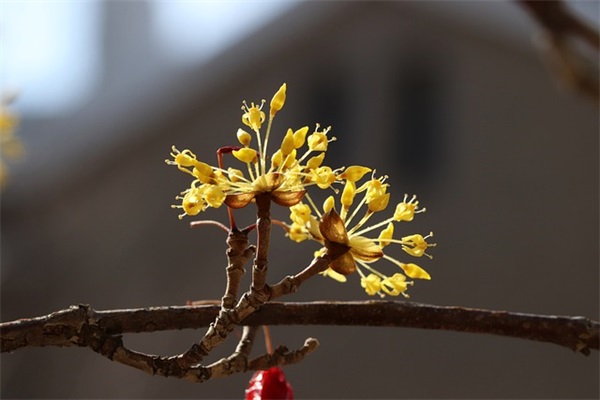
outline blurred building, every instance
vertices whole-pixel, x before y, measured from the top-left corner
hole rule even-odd
[[[598,110],[591,102],[557,88],[530,40],[537,26],[513,3],[433,2],[305,2],[284,9],[276,18],[209,59],[180,65],[159,52],[152,28],[156,10],[147,2],[101,2],[101,79],[90,97],[73,111],[56,116],[24,116],[20,131],[29,152],[25,161],[12,167],[11,183],[2,191],[2,321],[41,315],[78,303],[90,303],[96,310],[184,304],[187,300],[220,298],[224,285],[224,237],[209,227],[193,230],[170,209],[174,196],[189,185],[187,177],[163,163],[173,145],[194,150],[200,159],[213,160],[215,148],[235,143],[235,132],[241,125],[240,101],[269,99],[283,81],[288,83],[288,101],[275,122],[275,135],[305,125],[331,125],[336,140],[327,155],[332,165],[366,164],[389,176],[394,203],[406,193],[416,193],[427,210],[401,232],[436,232],[435,260],[422,262],[434,280],[419,283],[410,291],[414,302],[599,318],[598,290]],[[323,346],[301,364],[285,368],[298,398],[597,398],[599,372],[597,351],[587,358],[556,346],[497,337],[401,329],[300,326],[273,328],[275,342],[297,347],[310,335],[318,338]],[[251,373],[197,385],[147,375],[103,359],[87,349],[26,349],[2,356],[2,397],[15,398],[240,398]],[[296,245],[274,232],[270,279],[274,281],[308,264],[316,247],[306,243]],[[166,355],[185,351],[203,332],[184,331],[125,336],[125,343],[136,349]],[[368,299],[354,276],[346,285],[318,277],[287,299],[296,301]],[[223,219],[224,209],[209,211],[201,217]],[[233,350],[232,340],[215,354],[215,359]],[[286,220],[286,210],[278,209],[275,216]],[[239,217],[250,224],[251,213]],[[252,3],[266,9],[270,3]]]

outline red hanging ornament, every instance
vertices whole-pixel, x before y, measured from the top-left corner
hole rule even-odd
[[[287,381],[281,368],[277,367],[273,367],[263,371],[257,371],[250,380],[249,385],[245,392],[245,400],[293,400],[293,390],[291,386]]]

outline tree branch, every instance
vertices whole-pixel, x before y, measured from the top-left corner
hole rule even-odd
[[[599,350],[599,336],[600,322],[584,317],[541,315],[457,307],[429,305],[409,302],[381,301],[359,302],[268,303],[242,321],[243,325],[255,326],[262,325],[322,325],[387,326],[454,331],[498,335],[556,344],[587,355],[590,350]],[[221,307],[214,305],[167,307],[158,307],[139,309],[96,311],[86,305],[77,305],[42,317],[23,319],[0,324],[1,341],[0,346],[1,352],[10,352],[26,347],[55,346],[75,346],[90,347],[96,351],[103,346],[109,348],[118,344],[114,341],[121,334],[198,328],[208,326],[218,315]],[[99,336],[105,336],[103,343],[99,343]]]
[[[600,51],[600,34],[596,28],[587,24],[571,13],[563,1],[516,0],[518,4],[525,9],[540,26],[543,33],[539,38],[538,43],[547,57],[558,78],[566,85],[600,104],[600,92],[597,67],[598,51]],[[583,52],[575,46],[570,39],[579,39],[590,46],[594,53],[591,59],[586,59]]]

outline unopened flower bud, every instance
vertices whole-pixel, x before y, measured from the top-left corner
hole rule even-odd
[[[240,128],[237,132],[237,137],[240,143],[246,147],[250,144],[252,137],[249,133]]]
[[[270,115],[273,117],[280,110],[281,110],[284,105],[286,97],[286,84],[284,83],[279,89],[273,97],[270,104]]]

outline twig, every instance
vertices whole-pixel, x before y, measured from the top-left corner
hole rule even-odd
[[[597,66],[591,67],[592,60],[586,60],[581,51],[568,40],[576,37],[589,45],[593,50],[595,54],[593,58],[597,60],[600,49],[600,35],[597,29],[585,23],[572,14],[562,1],[517,0],[518,4],[528,11],[533,18],[541,25],[543,34],[538,42],[544,52],[548,57],[549,61],[557,76],[566,85],[590,98],[600,105],[600,89],[597,77],[598,73]]]
[[[256,250],[254,246],[249,245],[246,231],[232,230],[229,234],[227,241],[229,247],[227,251],[227,256],[229,263],[226,269],[227,275],[227,284],[225,293],[222,299],[222,308],[227,309],[232,309],[236,304],[240,281],[245,272],[244,266],[248,261],[254,255]]]
[[[290,365],[302,361],[306,355],[314,351],[319,345],[319,341],[313,338],[308,338],[305,342],[302,348],[291,352],[284,346],[278,346],[273,353],[269,353],[259,357],[249,362],[248,369],[253,370],[264,370],[277,365]]]
[[[227,358],[222,359],[206,367],[209,377],[214,378],[228,376],[237,373],[246,371],[248,367],[248,359],[257,333],[258,327],[254,326],[254,327],[245,326],[243,330],[242,336],[234,353]]]
[[[587,42],[598,50],[600,50],[600,36],[596,30],[573,15],[565,5],[563,1],[556,0],[552,1],[524,0],[517,0],[519,4],[526,8],[537,21],[541,25],[547,30],[558,36],[567,35],[571,35],[578,36]]]
[[[268,259],[270,239],[271,223],[270,212],[271,200],[270,193],[262,193],[256,196],[257,214],[257,248],[255,260],[252,272],[252,278],[251,291],[262,291],[266,283],[266,277],[268,266]]]
[[[599,350],[599,336],[600,322],[584,317],[541,315],[456,307],[430,305],[408,302],[382,301],[360,302],[269,303],[242,321],[244,325],[256,326],[263,325],[328,325],[383,326],[444,330],[497,335],[557,344],[587,355],[591,350]],[[220,306],[203,306],[159,307],[143,309],[96,311],[86,305],[78,305],[41,317],[13,321],[0,324],[1,339],[0,348],[3,353],[27,347],[52,346],[81,346],[94,348],[96,336],[100,334],[110,337],[121,334],[199,328],[209,325],[219,313]]]

